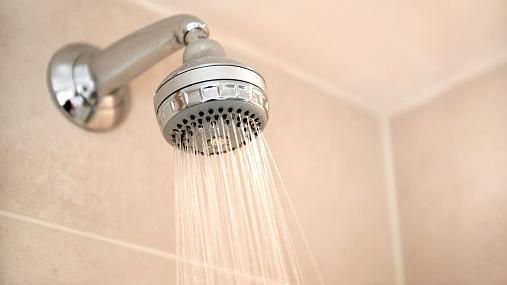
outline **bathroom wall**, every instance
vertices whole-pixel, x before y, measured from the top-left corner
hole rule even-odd
[[[407,285],[426,284],[479,284],[498,285],[507,283],[507,77],[507,63],[478,76],[451,89],[424,105],[394,117],[391,121],[392,136],[400,214],[402,239]]]
[[[174,229],[172,151],[162,138],[154,117],[152,102],[153,90],[166,74],[180,64],[180,54],[163,61],[131,83],[131,110],[125,121],[115,130],[105,133],[86,132],[66,121],[53,105],[47,91],[45,73],[47,63],[52,53],[65,44],[78,41],[92,43],[102,47],[116,39],[175,11],[166,10],[155,12],[130,1],[23,1],[0,1],[0,83],[2,87],[0,98],[0,284],[171,284],[175,281]],[[267,79],[272,111],[266,134],[326,284],[393,284],[394,277],[391,253],[379,125],[377,118],[364,109],[338,99],[316,87],[284,72],[282,67],[237,49],[237,43],[226,35],[226,31],[212,33],[222,40],[231,56],[259,68]]]

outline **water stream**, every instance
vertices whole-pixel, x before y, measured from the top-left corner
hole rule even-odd
[[[203,129],[184,141],[178,141],[175,151],[175,190],[177,253],[183,260],[177,264],[177,283],[181,285],[194,284],[306,284],[291,233],[282,201],[286,192],[264,136],[248,118],[239,118],[237,124],[230,126],[223,120],[205,132]],[[233,151],[233,142],[244,142],[240,148]],[[199,145],[212,145],[200,150]]]

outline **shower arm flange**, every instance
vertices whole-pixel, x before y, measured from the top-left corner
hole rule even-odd
[[[164,58],[190,43],[202,39],[207,39],[209,34],[206,24],[196,17],[188,15],[176,15],[164,19],[137,31],[119,40],[103,50],[87,44],[73,44],[65,46],[56,52],[50,60],[47,73],[49,90],[57,106],[70,121],[88,130],[102,131],[112,129],[125,117],[128,106],[128,82]]]

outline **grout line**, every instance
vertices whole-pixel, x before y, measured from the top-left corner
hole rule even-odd
[[[392,149],[392,143],[389,119],[386,117],[380,117],[379,119],[381,131],[382,149],[385,173],[385,180],[388,208],[388,215],[390,227],[390,231],[392,252],[396,285],[405,285],[405,274],[404,270],[402,246],[401,241],[400,222],[395,175],[394,160]]]
[[[178,256],[178,255],[170,253],[157,249],[128,242],[121,240],[107,237],[81,230],[72,228],[49,222],[41,220],[35,218],[5,210],[0,209],[0,216],[9,218],[34,225],[66,233],[99,242],[126,249],[131,250],[145,254],[179,262],[184,262],[194,266],[211,269],[221,273],[244,277],[254,281],[265,282],[270,280],[265,280],[260,277],[255,276],[244,273],[235,272],[235,271],[215,266],[203,264],[199,262],[185,259]]]
[[[64,226],[41,220],[9,211],[0,209],[0,216],[2,216],[17,220],[31,224],[67,233],[89,239],[132,250],[139,252],[172,260],[177,261],[181,259],[177,255],[166,252],[156,249],[131,243],[117,239],[106,237],[89,232],[84,231]]]
[[[504,52],[478,62],[473,63],[461,68],[446,79],[436,84],[432,84],[429,88],[420,92],[416,95],[407,97],[408,98],[396,104],[389,109],[383,112],[387,117],[391,118],[413,110],[424,105],[448,91],[476,77],[493,70],[507,63],[507,52]]]

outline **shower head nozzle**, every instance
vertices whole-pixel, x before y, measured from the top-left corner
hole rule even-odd
[[[174,146],[190,152],[205,154],[216,154],[239,148],[257,135],[266,125],[268,118],[268,101],[265,93],[266,89],[264,80],[259,74],[249,67],[223,57],[209,56],[190,60],[167,77],[156,90],[154,100],[154,106],[160,128],[166,140]]]

